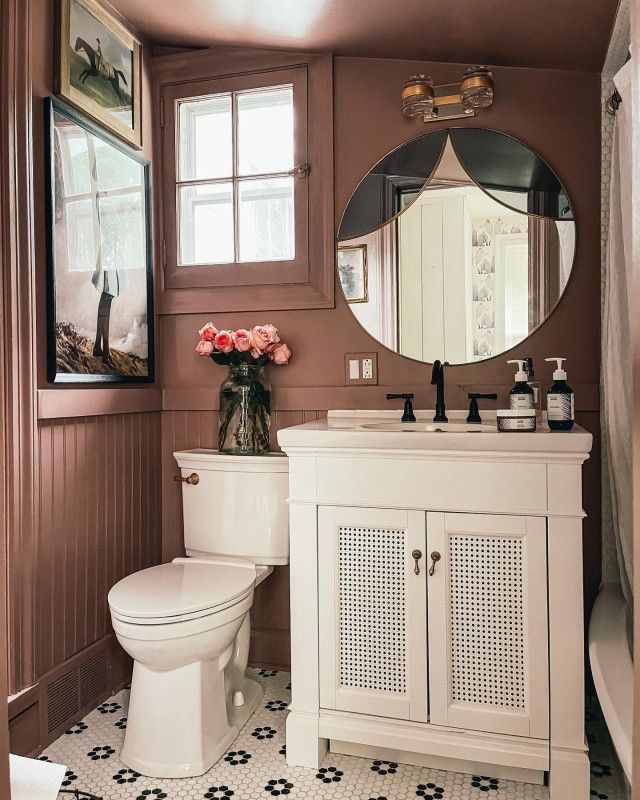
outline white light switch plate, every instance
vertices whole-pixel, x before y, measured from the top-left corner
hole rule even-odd
[[[377,352],[364,352],[362,353],[345,353],[345,385],[377,385],[378,381],[377,372]]]

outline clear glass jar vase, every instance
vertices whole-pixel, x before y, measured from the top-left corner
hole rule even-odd
[[[219,452],[237,455],[261,455],[270,452],[270,432],[271,390],[264,378],[262,366],[239,364],[229,366],[229,372],[220,389],[219,424]]]

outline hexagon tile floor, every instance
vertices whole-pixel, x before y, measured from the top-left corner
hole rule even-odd
[[[269,800],[274,797],[283,800],[409,800],[479,800],[484,797],[499,800],[547,800],[547,788],[484,776],[448,772],[381,761],[330,754],[319,771],[287,766],[285,758],[285,722],[290,694],[289,674],[264,669],[250,672],[266,686],[264,698],[226,755],[206,774],[196,778],[170,780],[144,777],[126,768],[117,758],[126,726],[128,691],[124,690],[99,707],[48,747],[40,758],[67,765],[67,774],[62,788],[89,792],[105,800]],[[588,716],[590,746],[592,750],[592,797],[596,800],[621,800],[620,786],[614,768],[605,727],[598,712],[590,709]]]

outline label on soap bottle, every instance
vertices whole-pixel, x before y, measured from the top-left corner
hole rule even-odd
[[[554,393],[547,395],[547,416],[549,420],[556,421],[574,421],[574,397],[573,393]]]
[[[510,404],[510,409],[525,409],[529,410],[535,408],[534,399],[534,394],[523,393],[521,394],[509,394]]]

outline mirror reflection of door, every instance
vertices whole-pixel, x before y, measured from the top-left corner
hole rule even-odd
[[[491,194],[473,183],[448,140],[437,168],[426,185],[410,180],[395,181],[394,219],[367,235],[342,241],[340,245],[367,244],[368,262],[369,302],[349,306],[364,327],[385,346],[407,356],[430,363],[437,359],[454,363],[470,362],[494,356],[517,345],[545,320],[563,292],[571,270],[575,243],[574,221],[541,217],[540,193],[492,188]]]

